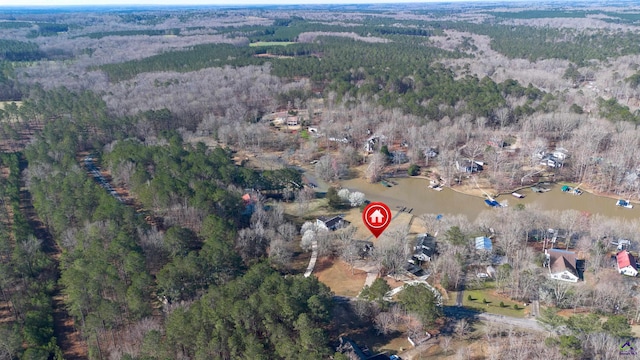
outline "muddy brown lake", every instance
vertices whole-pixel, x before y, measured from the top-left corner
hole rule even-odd
[[[482,211],[490,210],[482,198],[457,192],[446,187],[441,191],[436,191],[428,188],[428,180],[416,178],[396,178],[391,180],[398,184],[387,187],[379,183],[371,184],[362,179],[353,179],[342,181],[342,186],[351,190],[364,192],[369,201],[382,201],[393,209],[404,207],[408,209],[413,209],[412,214],[417,215],[425,213],[448,214],[462,214],[468,217],[473,222]],[[521,199],[508,195],[502,195],[495,198],[500,203],[506,201],[509,207],[519,204],[529,205],[534,204],[542,210],[568,210],[572,209],[593,214],[600,214],[605,216],[633,220],[640,218],[640,205],[636,203],[633,209],[616,206],[616,199],[594,195],[585,192],[581,195],[574,195],[562,192],[560,184],[544,186],[551,190],[543,193],[536,193],[527,188],[518,192],[526,196]]]

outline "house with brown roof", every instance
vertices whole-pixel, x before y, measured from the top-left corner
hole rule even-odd
[[[623,250],[616,255],[617,265],[618,270],[620,274],[637,277],[638,273],[637,266],[635,257],[627,251]]]
[[[577,268],[577,261],[575,252],[557,249],[549,249],[545,251],[547,259],[546,263],[550,274],[551,279],[572,282],[576,282],[579,280],[579,276]]]

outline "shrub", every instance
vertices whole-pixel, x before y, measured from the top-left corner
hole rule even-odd
[[[513,307],[515,310],[519,310],[519,306],[516,304],[514,304]]]
[[[408,175],[410,176],[414,176],[419,175],[420,171],[419,165],[413,164],[409,166],[408,171]]]
[[[482,300],[484,304],[488,304],[490,302],[488,301],[484,298],[482,299],[484,300]]]
[[[474,300],[471,295],[468,295],[467,300],[469,301],[473,301]]]
[[[506,307],[506,306],[502,300],[499,304],[500,307],[502,308]]]

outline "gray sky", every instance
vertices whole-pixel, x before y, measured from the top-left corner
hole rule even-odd
[[[78,5],[184,5],[276,5],[299,4],[357,4],[380,3],[400,3],[437,2],[433,0],[182,0],[184,1],[176,0],[0,0],[0,6],[55,6]],[[439,0],[442,1],[452,2],[452,0]]]

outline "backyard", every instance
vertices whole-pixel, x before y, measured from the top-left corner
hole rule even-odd
[[[507,297],[496,294],[495,289],[484,289],[480,290],[465,290],[463,298],[463,306],[470,308],[477,309],[484,312],[512,317],[523,318],[528,311],[525,307],[523,303],[517,303]],[[447,305],[455,305],[458,292],[452,291],[454,292],[448,292],[449,300],[445,301]],[[518,309],[513,308],[516,303],[518,305]],[[504,306],[500,306],[501,302]]]

